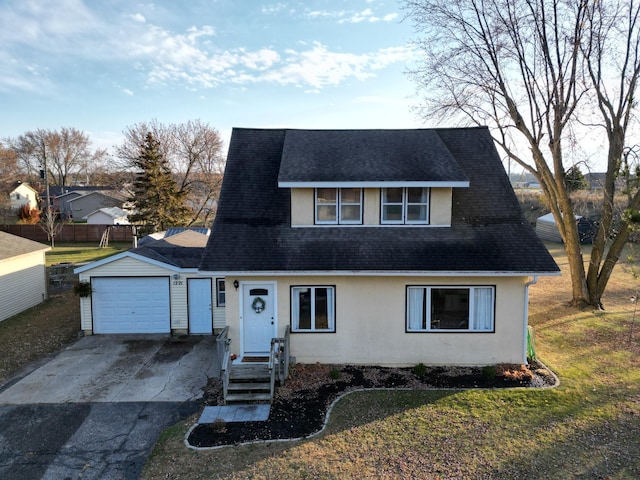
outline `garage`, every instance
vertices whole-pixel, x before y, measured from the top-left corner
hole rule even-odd
[[[93,277],[91,281],[92,289],[92,299],[93,333],[100,334],[159,333],[169,333],[171,329],[170,320],[170,300],[169,277]]]

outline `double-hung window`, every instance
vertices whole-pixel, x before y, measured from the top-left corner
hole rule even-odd
[[[400,187],[396,188],[383,188],[382,193],[381,224],[427,224],[429,220],[428,218],[429,202],[429,189],[425,187]]]
[[[362,224],[362,188],[317,188],[315,191],[315,224]]]
[[[495,298],[495,287],[481,286],[466,287],[452,286],[441,287],[431,286],[409,286],[407,290],[407,332],[453,331],[494,332]]]
[[[335,287],[331,286],[296,286],[291,288],[291,319],[293,332],[335,332]]]

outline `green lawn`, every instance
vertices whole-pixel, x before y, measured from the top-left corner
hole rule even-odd
[[[111,242],[108,247],[103,248],[97,247],[94,241],[90,243],[65,243],[57,244],[53,249],[46,253],[46,262],[47,266],[59,263],[82,263],[95,261],[132,248],[131,242]]]
[[[563,269],[563,277],[543,277],[531,290],[530,322],[536,331],[538,357],[560,376],[561,384],[557,389],[540,390],[392,391],[355,393],[341,400],[333,411],[327,430],[318,437],[302,441],[232,447],[209,451],[191,451],[184,446],[184,436],[194,418],[166,430],[157,444],[145,468],[142,478],[201,479],[219,478],[238,479],[358,478],[501,479],[640,479],[640,319],[629,299],[640,287],[639,282],[622,266],[616,267],[605,302],[606,311],[576,310],[565,306],[571,294],[566,262],[559,247],[551,251]]]

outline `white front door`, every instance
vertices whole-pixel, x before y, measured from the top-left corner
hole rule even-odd
[[[243,327],[243,355],[266,355],[270,352],[271,339],[276,336],[277,328],[277,322],[275,316],[276,308],[275,285],[270,283],[243,283],[242,287],[241,308],[241,319]]]
[[[212,312],[212,279],[199,279],[191,278],[187,280],[188,298],[189,330],[191,334],[212,334],[212,327],[213,323]]]

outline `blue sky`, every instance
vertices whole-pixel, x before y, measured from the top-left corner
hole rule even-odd
[[[302,1],[206,0],[137,2],[125,0],[0,0],[0,138],[11,137],[39,128],[74,127],[89,133],[95,147],[108,148],[119,143],[124,127],[155,118],[164,123],[177,123],[198,118],[219,130],[227,140],[232,127],[353,128],[408,128],[425,126],[411,110],[415,86],[404,73],[416,58],[410,43],[413,33],[396,0],[320,0]]]

